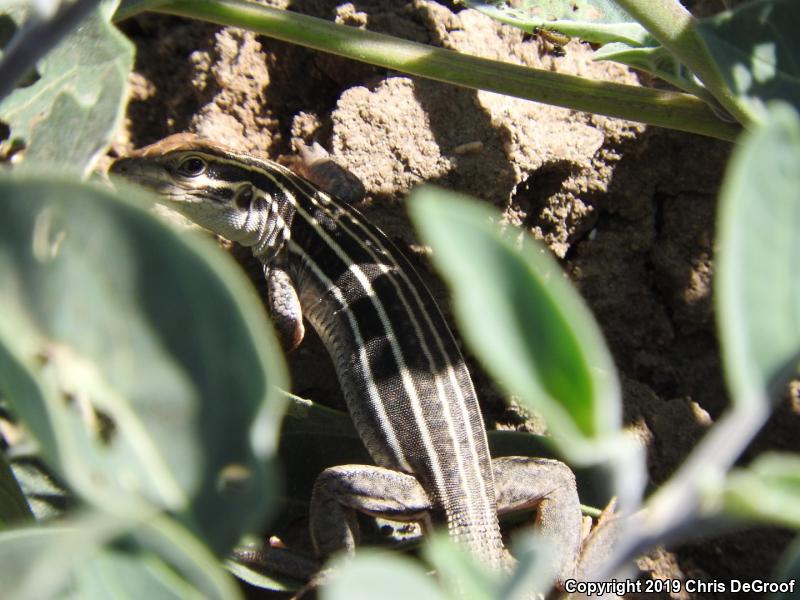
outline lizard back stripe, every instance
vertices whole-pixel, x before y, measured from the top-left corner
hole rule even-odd
[[[393,428],[384,426],[392,421],[386,413],[371,365],[359,324],[344,295],[296,242],[289,240],[289,251],[299,256],[307,265],[310,271],[319,282],[321,288],[328,290],[339,305],[342,313],[346,318],[349,328],[349,332],[355,340],[355,347],[358,358],[350,367],[360,367],[361,371],[355,379],[366,394],[373,408],[376,419],[365,428],[356,425],[358,429],[373,432],[382,431],[383,437],[379,440],[365,441],[368,447],[387,445],[391,456],[383,456],[381,461],[396,465],[409,473],[412,469],[404,454],[396,432]],[[329,331],[325,325],[319,325],[318,334],[328,344],[333,344],[338,335],[336,331]],[[312,310],[308,317],[318,322]],[[359,414],[355,416],[363,419],[365,415]],[[339,353],[339,357],[344,357],[344,353]]]
[[[304,212],[303,221],[325,238],[327,248],[335,251],[321,254],[330,261],[334,254],[341,260],[340,269],[352,270],[355,264],[377,268],[375,273],[363,274],[368,282],[371,278],[371,289],[361,288],[365,298],[374,304],[378,298],[400,298],[403,307],[392,314],[398,317],[392,325],[379,313],[380,325],[366,326],[363,330],[386,331],[396,364],[384,359],[389,376],[400,371],[407,392],[409,378],[404,374],[412,369],[418,374],[433,375],[433,387],[429,377],[413,377],[417,387],[427,388],[408,395],[413,410],[417,408],[420,398],[437,398],[441,402],[432,410],[426,412],[423,405],[415,411],[414,417],[422,434],[422,444],[427,450],[422,458],[429,469],[433,468],[436,481],[431,481],[439,499],[446,507],[454,522],[450,523],[452,529],[459,530],[460,511],[466,510],[469,522],[479,522],[483,519],[494,519],[495,501],[485,481],[493,481],[482,423],[477,426],[478,437],[471,425],[480,415],[466,368],[448,329],[444,327],[462,376],[458,379],[452,360],[444,348],[445,344],[428,314],[439,309],[428,293],[428,302],[423,303],[417,288],[427,291],[420,280],[415,287],[404,275],[408,272],[416,274],[401,253],[389,247],[391,243],[376,229],[364,226],[367,222],[348,206],[337,204],[333,198],[324,198],[311,187],[296,194],[286,191],[287,195],[309,200],[316,210],[313,215],[298,206],[298,212]],[[442,463],[457,465],[456,482],[463,488],[463,494],[453,494],[449,483],[436,477],[439,458],[450,457]],[[417,340],[417,347],[406,350],[399,356],[392,342],[396,338],[392,328],[407,332],[403,319],[412,327],[416,336],[398,336],[402,340]],[[440,361],[434,359],[418,319],[418,313],[426,319],[440,354]],[[336,207],[338,214],[330,219],[335,222],[327,227],[319,225],[318,214],[326,212],[323,203]],[[366,239],[362,240],[343,224],[347,219],[364,228]],[[428,365],[411,363],[420,349]],[[381,292],[377,285],[383,280],[391,286],[393,293]],[[431,437],[429,431],[448,431],[448,439]],[[468,390],[474,409],[470,412],[462,390]],[[362,302],[355,314],[362,316],[371,314]],[[339,236],[333,241],[328,230],[340,233],[345,231],[350,239]],[[445,391],[445,383],[439,375],[443,369],[447,372],[449,389]],[[424,478],[427,470],[417,463],[415,471]],[[410,290],[418,310],[414,310],[406,296]],[[289,184],[304,185],[305,181],[290,177]],[[483,454],[479,454],[475,438],[482,439]],[[382,357],[381,348],[374,348],[370,355]],[[452,407],[461,412],[455,420],[451,411]],[[398,387],[387,380],[387,389]],[[457,424],[466,426],[465,430],[457,431]],[[348,289],[359,289],[351,284]],[[345,247],[343,241],[352,242]],[[464,448],[470,456],[464,456]]]
[[[406,396],[416,427],[414,431],[420,437],[411,444],[401,442],[406,460],[411,464],[415,473],[432,477],[433,489],[442,492],[447,489],[440,455],[435,448],[429,420],[425,418],[423,405],[413,377],[400,348],[394,326],[389,317],[389,313],[380,296],[376,293],[368,276],[332,236],[337,230],[336,220],[324,211],[319,211],[312,217],[292,194],[284,189],[285,194],[295,199],[295,208],[300,218],[297,225],[306,224],[316,235],[318,244],[310,244],[311,238],[305,240],[304,248],[323,245],[327,249],[323,256],[337,255],[346,265],[346,275],[335,282],[326,276],[327,281],[344,298],[336,283],[347,280],[349,293],[366,298],[374,311],[380,326],[372,329],[381,334],[361,342],[366,346],[372,344],[367,354],[372,364],[372,356],[377,356],[384,360],[394,360],[391,372],[399,374],[399,386],[390,386]],[[383,407],[390,423],[403,422],[408,416],[401,410],[392,410],[392,406],[387,404]],[[421,446],[424,450],[424,465],[415,460],[413,449]],[[294,234],[293,238],[299,243],[306,236]],[[350,411],[359,411],[359,404],[355,402]],[[283,189],[282,183],[275,178],[274,183]],[[386,404],[388,399],[381,395],[380,401]],[[410,431],[404,431],[406,437]],[[321,217],[318,221],[317,214]]]
[[[390,240],[353,209],[347,206],[337,205],[336,198],[332,197],[328,200],[340,208],[347,208],[339,219],[339,226],[355,243],[363,245],[372,261],[379,263],[382,255],[388,254],[398,267],[394,273],[401,282],[393,281],[394,291],[401,300],[409,314],[421,315],[426,329],[421,328],[417,320],[413,321],[417,338],[426,342],[425,330],[431,332],[439,354],[445,360],[447,376],[457,399],[456,405],[462,409],[460,419],[468,428],[466,439],[470,455],[468,463],[479,467],[476,483],[485,506],[493,509],[495,503],[493,496],[494,485],[492,469],[485,463],[489,460],[486,436],[472,383],[455,341],[438,306],[430,295],[424,283],[403,253],[398,250]],[[302,186],[301,195],[314,201],[317,196],[313,187],[304,180],[292,177],[294,185]],[[434,359],[424,342],[423,349],[430,364],[434,365]],[[406,300],[406,291],[410,291],[414,303]],[[420,290],[424,291],[426,302],[421,296]],[[444,392],[439,389],[439,398]],[[420,307],[419,313],[413,307]]]

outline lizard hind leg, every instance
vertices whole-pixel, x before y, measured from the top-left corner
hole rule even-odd
[[[433,507],[427,494],[417,479],[411,475],[372,465],[342,465],[325,469],[316,480],[312,495],[310,513],[310,528],[313,545],[318,556],[324,558],[339,550],[352,554],[358,542],[358,530],[356,511],[370,515],[398,521],[413,521],[424,520],[427,514]]]
[[[535,523],[540,534],[549,542],[553,552],[552,562],[557,581],[561,584],[574,576],[578,565],[581,545],[582,517],[574,474],[566,464],[555,460],[524,457],[505,457],[493,459],[498,510],[500,514],[522,510],[536,508]]]
[[[619,538],[622,522],[618,514],[614,513],[616,506],[616,499],[612,499],[597,519],[595,525],[584,538],[577,567],[576,576],[581,582],[596,579],[598,574],[611,556]]]

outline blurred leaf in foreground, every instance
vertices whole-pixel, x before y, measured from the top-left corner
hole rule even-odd
[[[800,39],[797,34],[800,29],[800,11],[796,0],[759,0],[754,2],[744,3],[734,9],[700,22],[698,29],[727,83],[757,122],[766,119],[767,103],[773,100],[782,100],[791,104],[796,110],[800,110]]]
[[[0,315],[0,381],[11,406],[37,440],[46,461],[78,496],[108,513],[135,517],[159,508],[175,511],[188,527],[219,553],[227,551],[243,533],[264,522],[275,490],[275,475],[269,463],[275,452],[283,401],[275,386],[284,386],[285,376],[280,352],[258,299],[236,265],[212,244],[174,231],[140,207],[117,200],[109,191],[63,179],[4,177],[0,181]]]
[[[722,189],[719,221],[717,275],[715,282],[715,293],[724,367],[733,402],[738,406],[762,412],[768,411],[768,399],[781,397],[787,379],[797,373],[800,366],[800,292],[798,232],[800,228],[800,119],[792,108],[784,104],[775,104],[771,108],[764,126],[746,135],[732,157]]]
[[[419,565],[405,558],[364,550],[351,560],[335,562],[331,565],[334,570],[330,582],[321,588],[321,600],[374,600],[377,596],[384,600],[406,600],[410,598],[417,600],[446,600],[451,597],[439,589],[432,578],[428,577]]]
[[[127,78],[133,66],[133,45],[107,20],[114,4],[98,9],[38,64],[38,76],[34,82],[18,88],[0,103],[0,120],[10,125],[10,139],[23,143],[26,149],[23,165],[46,164],[48,169],[86,174],[91,170],[95,160],[107,147],[123,116],[127,97]],[[13,0],[0,4],[0,11],[5,10],[20,23],[30,2]]]
[[[485,565],[478,564],[467,551],[453,542],[443,533],[431,536],[426,542],[423,549],[425,559],[435,570],[443,589],[450,591],[451,597],[467,600],[490,600],[496,597],[501,584],[500,574],[487,571]]]
[[[800,529],[800,456],[774,453],[760,456],[755,462],[746,469],[739,469],[733,472],[728,479],[725,500],[726,512],[740,518],[747,520],[755,520]]]
[[[234,600],[241,597],[238,588],[207,549],[178,525],[166,518],[150,519],[146,522],[129,521],[96,513],[66,520],[57,525],[14,530],[0,533],[0,578],[3,582],[3,596],[16,599],[64,597],[76,597],[84,600],[112,598],[127,599],[154,598]],[[117,537],[129,530],[136,532],[129,537]]]
[[[795,582],[800,579],[800,537],[796,537],[784,554],[776,570],[770,578],[772,581],[781,582]],[[797,598],[797,590],[793,587],[784,593],[779,593],[772,596],[770,600],[789,600]]]
[[[513,230],[502,234],[492,221],[500,216],[493,210],[454,194],[430,188],[423,188],[412,195],[411,213],[422,239],[433,247],[433,260],[453,290],[454,304],[461,329],[473,350],[502,385],[544,416],[563,452],[579,461],[587,461],[590,442],[618,431],[621,421],[620,393],[615,368],[596,323],[547,250],[525,235],[512,236]]]

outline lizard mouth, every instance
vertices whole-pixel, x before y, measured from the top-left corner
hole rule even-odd
[[[170,180],[166,168],[151,161],[143,161],[135,157],[128,157],[118,159],[112,164],[108,173],[160,193],[167,193]]]

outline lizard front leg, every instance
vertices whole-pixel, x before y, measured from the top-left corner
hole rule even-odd
[[[298,346],[302,340],[305,332],[301,308],[297,293],[291,278],[285,267],[285,256],[282,252],[272,261],[264,266],[264,274],[267,282],[269,307],[272,320],[280,342],[285,352],[289,352]]]
[[[523,457],[505,457],[492,460],[495,477],[495,487],[499,514],[528,509],[536,508],[536,524],[541,535],[549,541],[554,554],[552,560],[558,582],[562,583],[567,579],[574,577],[579,559],[582,533],[582,515],[574,475],[567,465],[557,460]]]
[[[376,466],[364,465],[342,465],[329,468],[322,472],[315,482],[310,506],[310,526],[312,541],[317,555],[324,558],[336,551],[343,550],[349,554],[353,553],[358,542],[359,534],[355,511],[396,521],[425,521],[432,506],[431,500],[417,479],[411,475]]]

